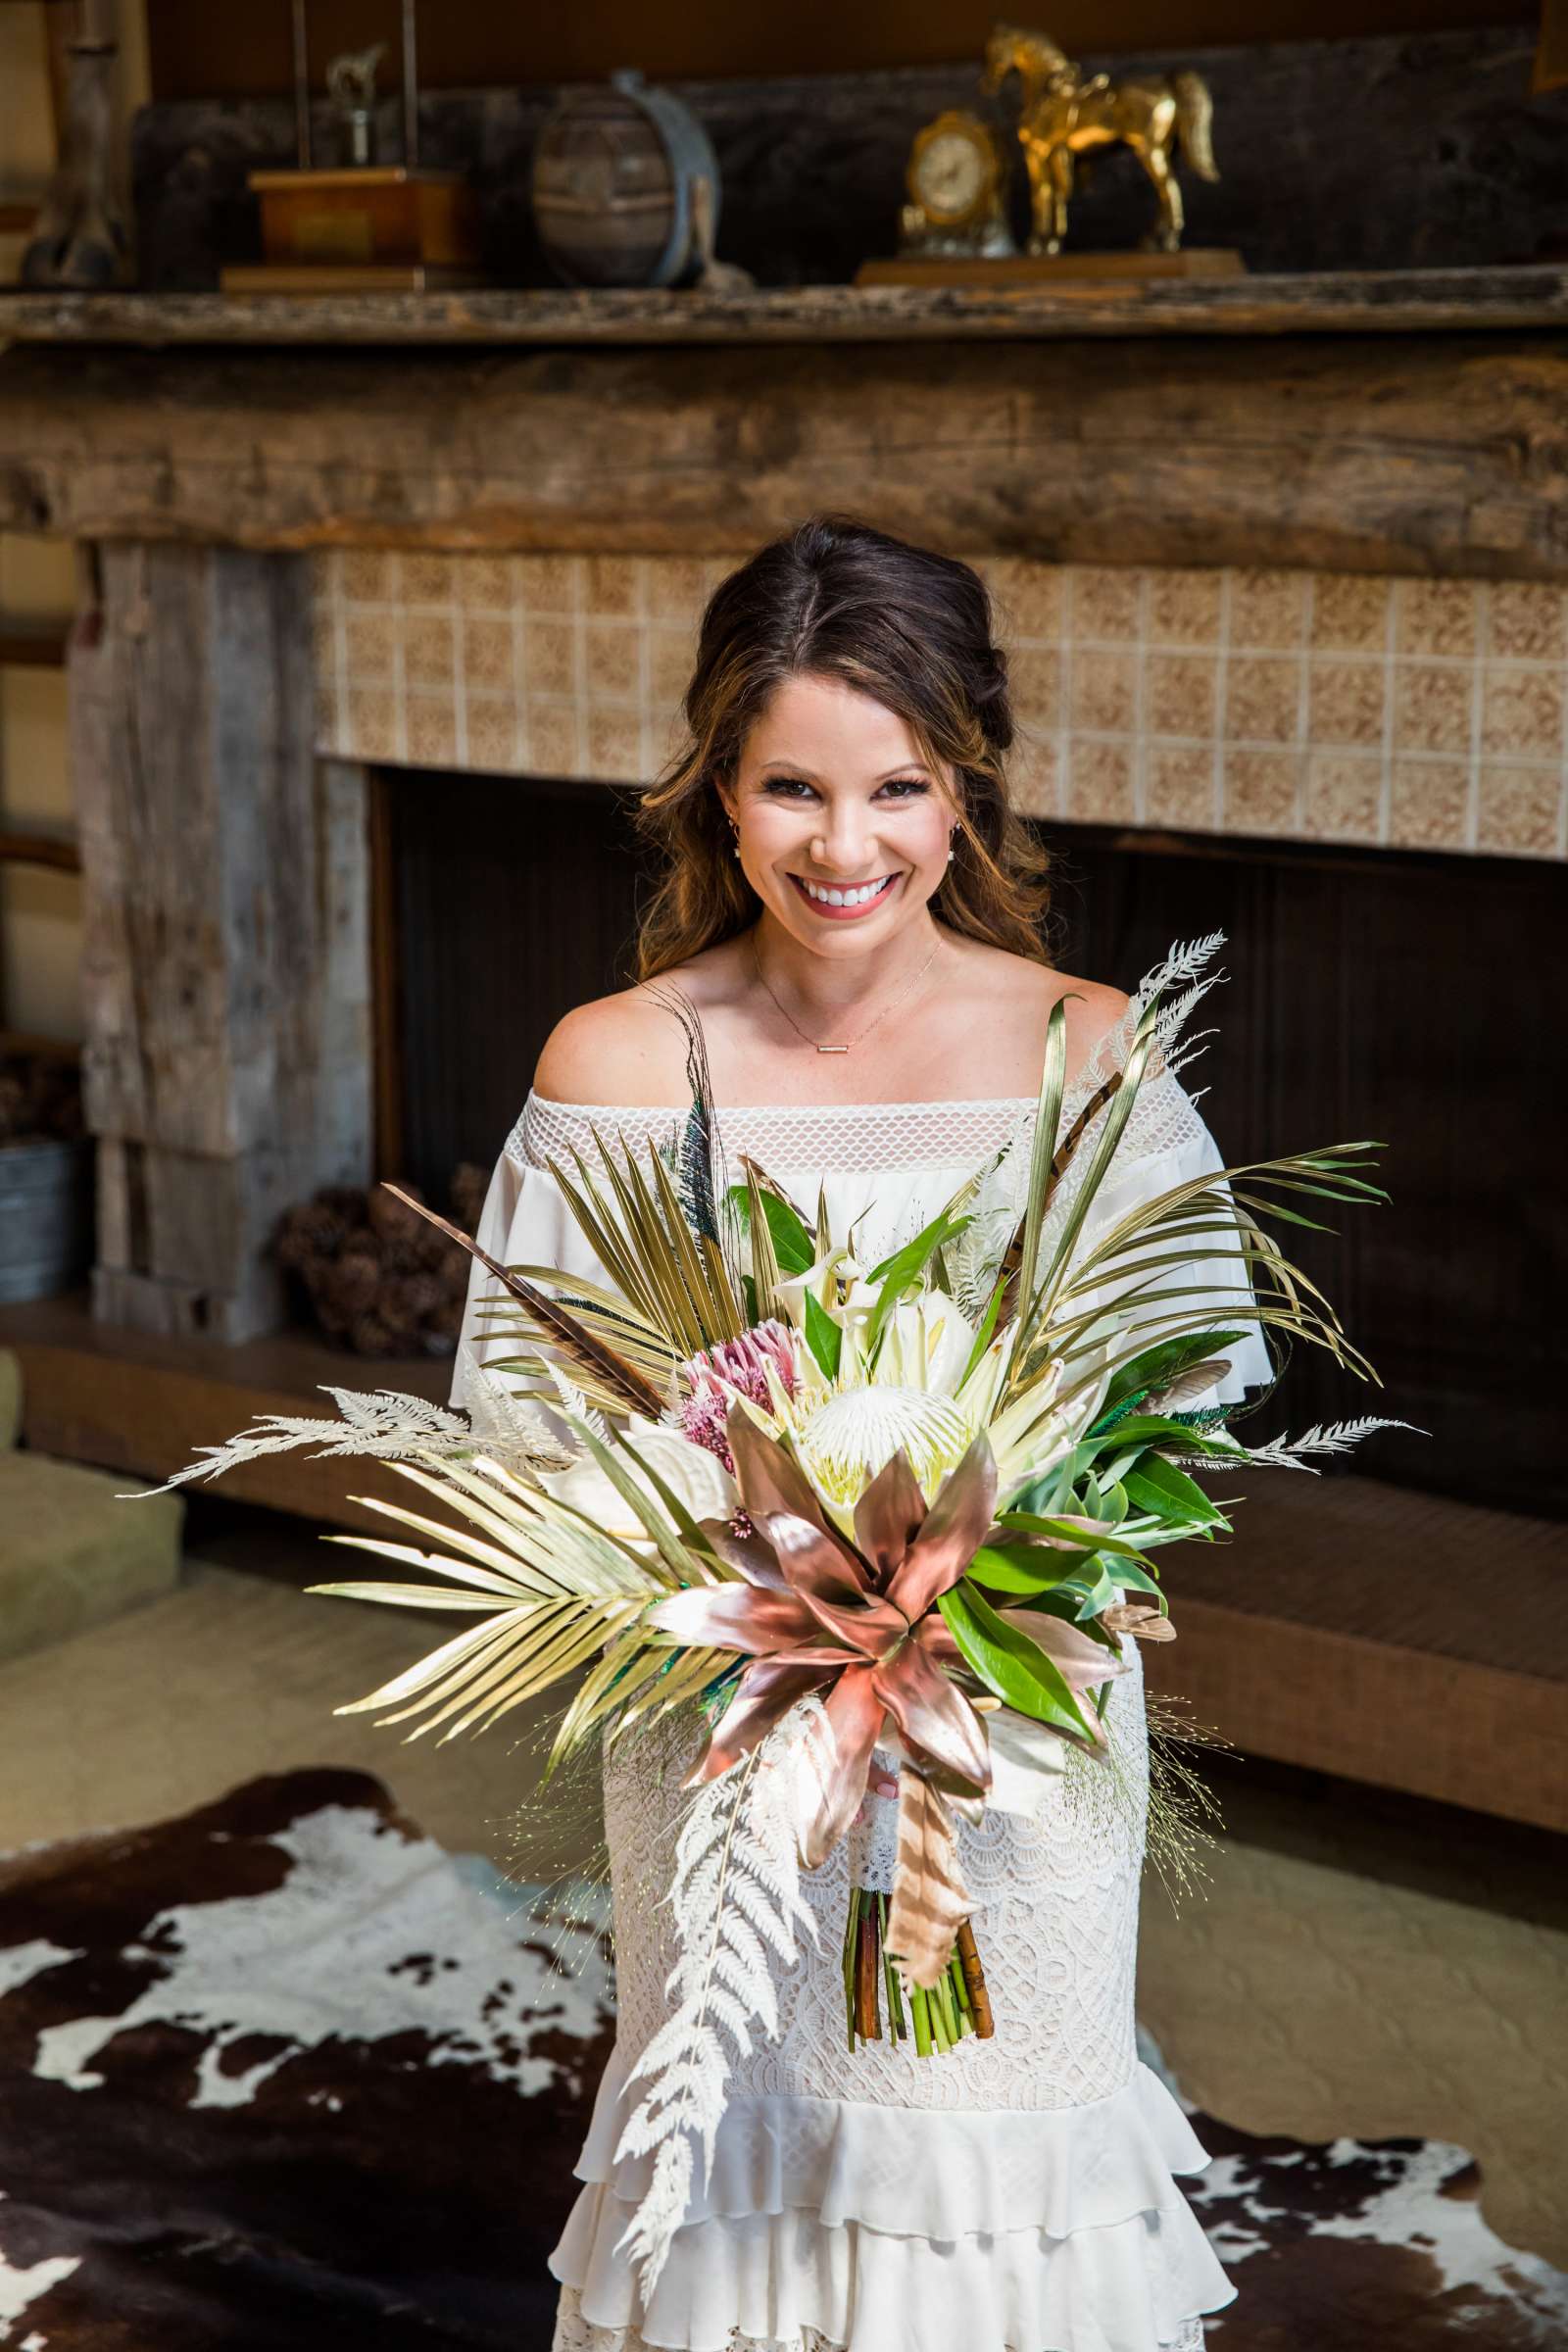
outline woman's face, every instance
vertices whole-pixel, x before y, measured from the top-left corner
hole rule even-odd
[[[881,943],[923,908],[945,876],[955,815],[949,773],[924,762],[906,721],[871,697],[835,680],[807,674],[783,682],[748,737],[735,779],[719,789],[736,825],[741,865],[764,906],[798,942],[818,953],[842,956]]]

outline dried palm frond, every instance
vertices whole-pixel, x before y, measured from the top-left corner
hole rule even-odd
[[[633,1313],[625,1301],[610,1289],[581,1275],[564,1276],[560,1269],[514,1260],[510,1270],[535,1285],[548,1284],[554,1303],[574,1315],[594,1337],[644,1374],[658,1388],[668,1391],[679,1357],[663,1331]],[[508,1296],[479,1298],[474,1307],[474,1322],[487,1343],[513,1337],[536,1343],[549,1337],[548,1331]],[[489,1369],[511,1368],[492,1359],[487,1359]]]
[[[1384,1191],[1353,1172],[1352,1161],[1365,1165],[1375,1143],[1357,1142],[1223,1169],[1186,1182],[1135,1206],[1097,1237],[1093,1246],[1072,1261],[1059,1246],[1041,1287],[1041,1343],[1017,1374],[1024,1382],[1052,1356],[1068,1355],[1110,1313],[1118,1325],[1106,1361],[1112,1371],[1153,1341],[1230,1321],[1254,1324],[1323,1348],[1358,1378],[1380,1381],[1369,1359],[1346,1338],[1340,1319],[1314,1283],[1287,1258],[1270,1233],[1236,1208],[1255,1207],[1322,1231],[1318,1222],[1236,1187],[1237,1180],[1351,1202],[1388,1199]],[[1233,1261],[1234,1283],[1184,1282],[1179,1278],[1204,1253]],[[1115,1290],[1096,1304],[1089,1295],[1113,1283]],[[1180,1303],[1195,1297],[1204,1302],[1195,1308]],[[1234,1305],[1222,1295],[1234,1290]]]
[[[950,1960],[957,1931],[972,1906],[958,1860],[956,1825],[948,1803],[930,1776],[907,1761],[900,1769],[897,1825],[897,1869],[887,1926],[887,1950],[899,1959],[911,1984],[927,1988],[940,1982]]]
[[[635,1367],[598,1338],[585,1324],[524,1276],[516,1274],[489,1254],[475,1239],[388,1181],[383,1188],[448,1235],[478,1260],[514,1298],[517,1299],[570,1363],[592,1400],[601,1407],[657,1417],[664,1408],[665,1396]]]
[[[634,1549],[566,1502],[485,1457],[396,1461],[391,1467],[455,1516],[449,1521],[376,1497],[355,1498],[435,1547],[361,1535],[331,1535],[325,1539],[451,1580],[449,1584],[331,1583],[306,1588],[319,1594],[483,1615],[484,1622],[445,1643],[368,1695],[334,1710],[345,1714],[391,1707],[378,1724],[425,1716],[410,1740],[445,1723],[442,1740],[481,1728],[590,1665],[556,1737],[551,1763],[607,1712],[636,1694],[625,1722],[678,1706],[734,1664],[728,1654],[708,1647],[675,1652],[667,1636],[643,1622],[650,1603],[685,1584],[698,1566],[718,1577],[730,1574],[696,1529],[696,1547],[590,1427],[568,1412],[565,1417],[626,1496],[653,1547]]]

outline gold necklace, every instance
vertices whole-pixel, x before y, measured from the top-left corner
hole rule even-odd
[[[926,960],[907,987],[892,1000],[857,1037],[841,1044],[822,1044],[808,1036],[778,999],[762,973],[754,930],[751,939],[754,964],[759,980],[782,1015],[805,1041],[810,1043],[819,1054],[846,1054],[873,1030],[894,1006],[907,997],[929,969],[941,944],[939,937]]]

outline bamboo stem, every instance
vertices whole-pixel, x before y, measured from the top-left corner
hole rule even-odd
[[[885,1978],[890,2035],[895,2040],[906,2039],[908,2031],[905,2018],[898,1972],[886,1942],[887,1903],[885,1895],[879,1890],[876,1897],[878,1917],[878,1932]]]
[[[853,2054],[857,2043],[855,1958],[858,1942],[860,1888],[852,1886],[847,1910],[847,1922],[842,1960],[842,1966],[846,2002],[848,2040],[849,2051]]]
[[[857,1984],[857,2027],[861,2037],[868,2040],[879,2038],[880,2032],[877,1983],[878,1973],[875,1910],[867,1898],[862,1901],[859,1912]]]
[[[956,1948],[973,2015],[976,2034],[981,2038],[992,2037],[995,2032],[995,2022],[983,1969],[971,1922],[965,1919],[958,1928]]]

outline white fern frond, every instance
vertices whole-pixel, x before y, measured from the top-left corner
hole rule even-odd
[[[492,1392],[487,1400],[492,1425],[482,1441],[468,1415],[419,1396],[384,1389],[368,1393],[320,1385],[337,1406],[339,1418],[267,1413],[253,1426],[217,1446],[198,1447],[195,1459],[171,1475],[162,1487],[135,1492],[120,1498],[140,1498],[194,1480],[210,1480],[242,1464],[302,1447],[312,1447],[311,1458],[357,1456],[393,1460],[453,1458],[471,1455],[480,1447],[514,1466],[555,1460],[560,1448],[542,1425],[524,1419],[521,1405],[508,1415]]]
[[[1364,1437],[1380,1429],[1396,1428],[1416,1429],[1416,1425],[1395,1418],[1369,1416],[1328,1425],[1315,1425],[1297,1439],[1280,1437],[1255,1447],[1242,1447],[1237,1466],[1281,1467],[1312,1471],[1311,1465],[1298,1457],[1308,1453],[1347,1454]],[[1200,1464],[1203,1457],[1171,1457]],[[1417,1429],[1417,1434],[1431,1434]]]
[[[671,1886],[662,1900],[673,1911],[679,1958],[666,1983],[666,1995],[680,2004],[641,2051],[627,2081],[649,2080],[650,2087],[623,2125],[614,2157],[655,2154],[649,2188],[614,2249],[637,2268],[643,2302],[649,2300],[690,2201],[696,2152],[700,2145],[706,2177],[724,2108],[729,2066],[722,2035],[745,2055],[754,2022],[771,2038],[779,2032],[776,1989],[766,1943],[789,1965],[798,1959],[796,1931],[804,1929],[813,1944],[820,1940],[814,1916],[800,1894],[794,1810],[795,1759],[804,1740],[831,1736],[819,1698],[801,1700],[755,1750],[694,1794],[677,1833]]]
[[[486,1454],[512,1467],[534,1471],[566,1467],[577,1458],[579,1449],[561,1441],[539,1410],[510,1384],[476,1363],[468,1373],[466,1409],[473,1442]]]
[[[541,1358],[563,1403],[570,1413],[589,1428],[596,1439],[608,1446],[612,1443],[612,1434],[604,1414],[590,1405],[579,1386],[574,1382],[562,1364],[552,1356]]]

